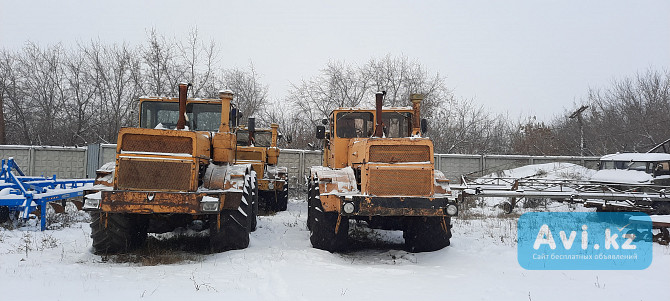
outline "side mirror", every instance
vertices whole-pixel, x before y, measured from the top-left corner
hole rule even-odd
[[[420,128],[422,133],[427,133],[428,131],[428,121],[425,119],[421,119],[420,124]]]
[[[325,137],[325,126],[321,125],[317,126],[316,127],[316,138],[319,139],[324,139]]]
[[[322,123],[323,125],[327,125],[328,123],[328,119],[322,119]]]

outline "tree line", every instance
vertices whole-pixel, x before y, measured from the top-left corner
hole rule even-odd
[[[429,122],[429,132],[438,153],[558,155],[596,155],[628,151],[643,152],[670,137],[670,72],[650,69],[626,78],[614,80],[609,87],[595,88],[584,91],[584,99],[545,123],[530,117],[513,119],[509,115],[490,112],[474,99],[457,98],[448,86],[444,76],[407,57],[390,55],[354,65],[332,60],[314,77],[292,84],[285,99],[269,99],[267,85],[252,64],[245,68],[223,68],[218,44],[203,41],[194,29],[186,38],[180,40],[167,38],[153,31],[149,32],[146,42],[139,46],[112,44],[93,41],[68,49],[59,44],[45,47],[30,43],[18,51],[0,50],[0,101],[4,114],[0,114],[0,127],[4,127],[5,136],[0,138],[0,144],[57,145],[78,146],[94,143],[114,143],[120,127],[137,125],[137,99],[141,96],[176,96],[178,82],[189,82],[193,84],[189,97],[215,98],[220,89],[232,89],[236,95],[234,102],[247,117],[255,117],[260,125],[278,123],[284,136],[292,136],[291,148],[318,148],[319,141],[315,139],[314,128],[336,107],[359,106],[374,106],[374,92],[386,91],[385,106],[407,106],[410,93],[423,93],[422,114]],[[575,119],[574,110],[584,106],[588,107]],[[280,146],[287,147],[285,139]]]

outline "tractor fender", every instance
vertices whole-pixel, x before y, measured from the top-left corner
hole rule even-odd
[[[448,197],[452,196],[452,192],[450,188],[450,182],[443,173],[443,172],[438,170],[434,170],[434,187],[435,195],[443,195]]]
[[[251,164],[247,164],[229,165],[225,164],[221,165],[211,164],[206,169],[203,179],[203,188],[211,190],[224,190],[234,192],[241,192],[243,191],[247,173],[252,169]]]
[[[346,194],[359,193],[356,180],[353,169],[351,167],[347,167],[339,169],[333,169],[321,166],[316,166],[311,168],[311,179],[318,179],[320,195],[336,194]]]

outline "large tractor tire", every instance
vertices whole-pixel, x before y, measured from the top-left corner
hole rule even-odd
[[[131,251],[139,247],[146,241],[147,235],[147,221],[140,216],[129,214],[107,213],[92,213],[92,221],[90,225],[92,231],[91,235],[93,242],[94,253],[99,255],[104,254],[110,254]]]
[[[661,215],[666,215],[670,214],[670,201],[656,201],[652,203],[652,207],[653,209],[652,214]]]
[[[348,218],[339,216],[337,212],[325,212],[319,200],[316,196],[318,193],[318,187],[311,189],[314,197],[310,198],[311,201],[308,208],[308,226],[310,229],[310,240],[314,248],[334,252],[345,250],[348,244],[348,237],[349,223]]]
[[[257,219],[259,208],[259,202],[260,196],[259,198],[258,181],[256,175],[256,173],[252,171],[251,176],[251,182],[250,180],[251,187],[250,191],[252,196],[250,198],[252,202],[251,211],[250,224],[249,231],[251,232],[256,231],[257,227]]]
[[[451,231],[451,224],[450,217],[410,217],[406,220],[405,229],[403,234],[406,246],[410,252],[429,252],[439,250],[450,245]]]
[[[210,227],[210,247],[213,252],[221,252],[229,250],[243,249],[248,247],[249,243],[249,230],[252,224],[251,220],[253,215],[253,203],[249,192],[252,191],[250,181],[245,181],[245,185],[242,199],[237,210],[224,210],[218,215],[213,215],[209,223]]]
[[[287,210],[288,200],[288,182],[285,182],[283,188],[284,189],[280,192],[276,193],[276,200],[275,211],[285,211]]]
[[[314,211],[317,205],[318,200],[317,197],[319,194],[319,188],[316,180],[309,180],[307,192],[308,192],[307,199],[308,207],[308,211],[307,226],[308,230],[312,230],[311,229],[315,215]]]
[[[0,206],[0,224],[8,221],[10,217],[10,214],[9,207],[5,206]]]

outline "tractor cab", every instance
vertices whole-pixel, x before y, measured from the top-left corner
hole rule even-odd
[[[140,116],[139,125],[141,128],[162,129],[175,129],[179,118],[179,99],[168,97],[146,97],[140,99]],[[186,106],[186,127],[190,130],[214,132],[218,130],[221,118],[221,99],[187,99]],[[231,106],[229,119],[231,123],[231,127],[236,127],[238,118],[242,114],[233,106]]]

